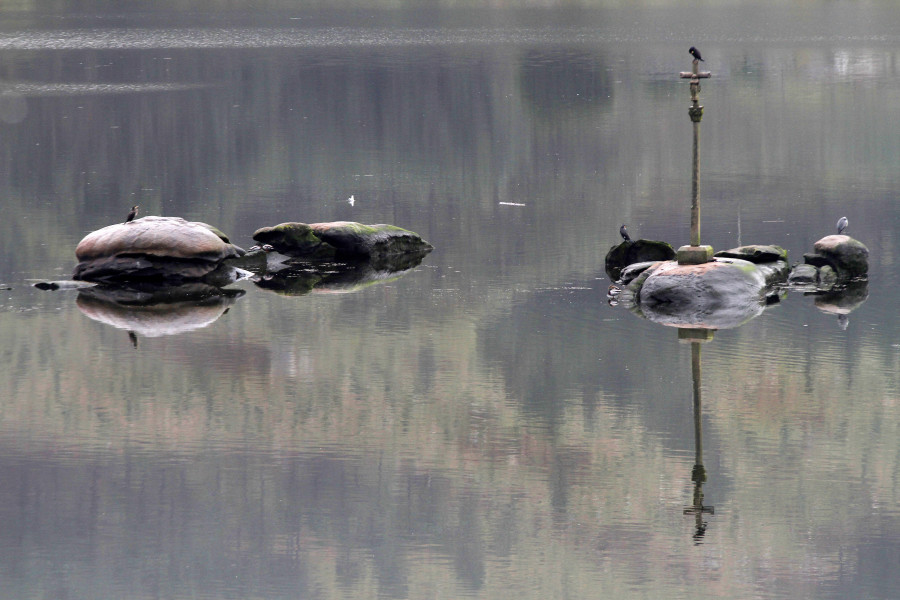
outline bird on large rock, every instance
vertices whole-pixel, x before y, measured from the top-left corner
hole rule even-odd
[[[127,223],[131,221],[137,216],[139,208],[139,206],[135,205],[128,214],[126,218],[125,223]]]
[[[625,224],[622,224],[619,231],[622,237],[625,242],[630,242],[632,241],[626,229],[626,228]]]
[[[848,218],[845,216],[839,219],[836,225],[837,231],[839,235],[843,234],[843,231],[848,227],[849,223]]]

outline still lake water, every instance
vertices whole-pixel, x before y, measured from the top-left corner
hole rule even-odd
[[[0,31],[0,572],[3,598],[895,598],[900,596],[900,295],[898,291],[900,155],[900,13],[892,3],[822,2],[780,7],[743,3],[705,10],[387,11],[220,13],[7,12]],[[415,270],[374,285],[285,296],[242,281],[228,306],[184,308],[164,330],[154,320],[136,336],[97,316],[76,292],[39,292],[32,282],[69,277],[76,243],[88,232],[122,219],[134,203],[147,213],[211,222],[247,248],[255,228],[291,220],[388,222],[416,231],[436,247]],[[869,296],[843,323],[795,292],[739,328],[719,331],[702,349],[703,514],[685,510],[697,503],[690,347],[674,331],[607,304],[603,259],[625,222],[635,237],[688,242],[691,140],[687,85],[676,73],[689,69],[691,44],[699,46],[714,77],[703,83],[702,163],[703,241],[721,249],[748,243],[777,243],[797,261],[846,214],[850,233],[871,249]]]

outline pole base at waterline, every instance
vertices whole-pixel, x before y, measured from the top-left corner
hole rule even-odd
[[[691,343],[712,341],[716,330],[710,328],[688,327],[683,327],[678,329],[678,341],[682,343]]]
[[[704,264],[712,260],[714,252],[712,246],[706,245],[698,246],[683,246],[678,249],[676,255],[676,259],[679,265],[695,265]]]

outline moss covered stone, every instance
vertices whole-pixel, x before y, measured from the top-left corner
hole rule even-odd
[[[258,242],[271,244],[279,253],[297,257],[344,258],[376,259],[388,256],[412,253],[425,254],[434,248],[422,239],[419,235],[396,226],[384,224],[367,225],[354,222],[335,222],[310,224],[298,223],[286,223],[257,230],[252,237]]]
[[[714,256],[720,258],[735,258],[745,260],[757,264],[761,264],[778,261],[788,261],[788,254],[785,249],[775,245],[748,245],[718,252]]]
[[[308,224],[296,222],[287,222],[275,226],[260,228],[254,232],[253,239],[261,244],[269,244],[278,252],[289,256],[327,258],[335,256],[335,248],[323,242]]]

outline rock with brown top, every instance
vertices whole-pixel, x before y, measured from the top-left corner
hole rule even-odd
[[[215,270],[224,259],[242,256],[243,250],[229,243],[226,237],[207,224],[187,221],[178,217],[149,216],[121,224],[111,225],[90,233],[76,247],[76,257],[79,262],[72,277],[77,280],[98,281],[155,280],[167,281],[199,279]]]
[[[814,252],[804,254],[805,262],[818,268],[827,266],[835,270],[839,282],[865,278],[868,271],[868,248],[862,243],[846,235],[838,234],[827,236],[817,241],[814,245]]]
[[[787,251],[779,246],[771,245],[748,245],[717,252],[713,255],[716,257],[725,258],[735,258],[746,260],[755,264],[761,264],[773,262],[781,260],[787,262],[788,258]]]
[[[674,261],[661,262],[648,269],[628,285],[642,316],[663,324],[684,327],[697,327],[715,329],[736,327],[764,311],[770,286],[786,278],[788,267],[782,260],[760,266],[741,259],[717,258],[710,262],[699,265],[680,265]]]

